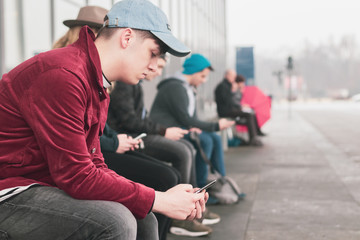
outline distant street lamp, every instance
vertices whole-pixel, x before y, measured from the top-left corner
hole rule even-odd
[[[283,81],[282,74],[283,76],[283,71],[279,70],[275,71],[274,72],[273,70],[272,75],[276,77],[278,84],[278,88],[277,86],[275,92],[276,90],[275,96],[279,97],[280,99],[282,95],[281,93],[282,92],[278,90],[280,89],[281,90],[282,85],[283,87]]]
[[[280,86],[282,85],[282,75],[283,73],[280,69],[279,71],[275,71],[274,70],[273,75],[277,77],[279,87]]]
[[[294,67],[293,60],[291,56],[289,56],[287,60],[287,66],[286,66],[288,73],[289,84],[288,87],[289,88],[288,93],[288,97],[289,105],[288,116],[290,120],[291,118],[291,109],[292,93],[292,85],[291,83],[292,71]]]

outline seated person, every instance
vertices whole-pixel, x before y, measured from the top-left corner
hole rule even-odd
[[[118,174],[127,178],[135,182],[141,183],[158,191],[166,191],[171,188],[180,183],[181,176],[177,170],[158,160],[141,153],[133,151],[131,151],[138,147],[138,141],[133,139],[125,134],[118,134],[106,124],[103,134],[100,138],[101,148],[105,161],[109,168],[113,170]],[[155,213],[155,215],[158,221],[159,237],[160,240],[165,239],[170,226],[170,219],[163,215]]]
[[[260,127],[258,123],[258,120],[255,113],[254,109],[252,109],[250,105],[246,104],[241,104],[241,102],[244,90],[245,90],[245,77],[241,75],[237,75],[235,81],[235,88],[237,88],[236,92],[234,95],[234,102],[239,104],[241,108],[244,112],[254,113],[255,115],[255,119],[256,131],[258,136],[266,136],[266,134],[262,132]]]
[[[106,124],[104,130],[103,134],[100,139],[101,147],[105,161],[109,168],[113,170],[120,175],[136,182],[141,183],[158,191],[165,191],[181,182],[181,176],[177,170],[146,155],[129,150],[134,148],[138,142],[133,140],[124,134],[118,134]],[[54,48],[59,48],[64,47],[75,42],[78,38],[79,33],[82,26],[86,25],[90,27],[96,35],[102,26],[104,17],[108,11],[106,9],[96,6],[86,6],[80,9],[77,19],[71,20],[67,20],[63,22],[70,30],[54,44]],[[159,236],[161,240],[166,238],[170,223],[169,219],[163,215],[155,213],[158,221]],[[206,233],[210,233],[211,229],[206,226],[196,227],[197,233],[202,232],[206,235]],[[159,70],[154,73],[161,71],[165,63],[163,58],[159,58]],[[129,154],[117,154],[126,152]],[[203,217],[209,217],[204,215]]]
[[[257,133],[257,127],[256,118],[254,114],[250,112],[243,112],[240,104],[240,100],[241,96],[239,97],[240,92],[239,92],[237,84],[235,81],[237,75],[234,70],[227,70],[225,74],[224,80],[218,84],[215,90],[215,99],[217,106],[217,110],[219,117],[228,118],[232,118],[237,119],[237,123],[242,125],[246,125],[248,129],[249,139],[248,144],[254,146],[262,146],[262,142],[257,138],[258,133],[261,134],[260,130]]]
[[[195,168],[195,149],[188,141],[181,139],[188,131],[178,127],[167,127],[151,119],[147,116],[147,112],[144,106],[144,99],[142,82],[136,85],[131,85],[119,82],[118,81],[110,94],[111,99],[109,107],[108,118],[108,124],[115,128],[117,132],[121,132],[135,136],[141,133],[149,134],[143,139],[145,147],[140,152],[155,158],[161,161],[168,162],[176,169],[180,172],[181,180],[182,183],[189,183],[197,187]],[[212,232],[211,228],[196,221],[178,221],[174,220],[171,225],[170,232],[177,235],[198,236],[208,235]],[[166,62],[166,58],[164,54],[158,61],[158,70],[155,72],[149,72],[143,80],[150,81],[161,74]],[[215,218],[221,220],[219,216],[207,210],[204,215],[205,223],[211,218]],[[107,159],[107,153],[104,158]]]
[[[182,183],[189,183],[196,186],[195,173],[193,165],[195,155],[195,151],[193,147],[185,141],[180,139],[189,131],[176,127],[172,127],[168,128],[151,119],[147,116],[147,112],[144,105],[144,99],[143,88],[141,82],[136,85],[130,85],[125,83],[117,82],[115,86],[111,91],[110,96],[111,99],[109,107],[107,124],[114,130],[119,133],[125,133],[129,135],[135,136],[142,133],[148,134],[143,140],[145,147],[140,151],[146,154],[162,161],[169,162],[181,173]],[[150,81],[161,74],[166,62],[165,55],[158,60],[158,70],[155,72],[150,72],[146,75],[145,80]]]
[[[235,121],[230,121],[223,118],[216,122],[208,122],[199,120],[196,113],[196,88],[207,80],[207,77],[212,69],[210,62],[203,55],[193,53],[191,57],[186,59],[183,65],[183,71],[178,73],[173,77],[161,81],[158,87],[158,92],[151,109],[150,117],[155,121],[169,127],[179,127],[198,132],[199,134],[201,145],[208,157],[218,172],[225,176],[224,155],[220,136],[215,132],[229,127],[233,125]],[[199,187],[206,186],[208,174],[208,166],[202,158],[201,154],[197,150],[196,159],[196,170],[197,182]],[[189,134],[184,137],[191,142]]]

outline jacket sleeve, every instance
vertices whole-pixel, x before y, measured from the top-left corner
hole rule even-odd
[[[135,86],[117,82],[116,86],[110,94],[111,98],[108,117],[108,122],[111,127],[118,132],[138,133],[142,133],[155,134],[165,135],[166,128],[148,118],[146,115],[142,119],[142,109],[136,109],[136,104],[143,106],[143,102],[140,103],[136,101],[143,101],[142,94],[142,89],[140,84]],[[141,99],[139,99],[139,94],[141,95]]]
[[[196,127],[206,131],[219,131],[219,126],[217,122],[208,122],[199,120],[196,116],[196,113],[194,116],[190,116],[187,109],[189,104],[188,98],[186,90],[182,85],[178,83],[169,84],[161,90],[165,95],[165,100],[168,105],[168,110],[171,111],[171,115],[185,128],[190,129],[188,128]]]
[[[116,152],[117,149],[119,145],[119,141],[117,136],[117,132],[110,128],[108,124],[106,124],[104,129],[103,134],[100,138],[101,151],[106,152]]]
[[[234,118],[238,116],[241,111],[241,107],[237,107],[234,105],[232,97],[231,92],[224,84],[224,82],[222,82],[216,87],[215,92],[215,99],[217,106],[217,110],[219,117],[230,117]]]
[[[138,218],[144,218],[151,208],[155,197],[154,190],[120,176],[108,169],[104,162],[99,148],[100,146],[99,139],[95,137],[97,151],[93,153],[92,149],[88,149],[85,124],[85,116],[91,95],[90,88],[74,75],[64,70],[49,70],[36,79],[37,83],[26,92],[21,103],[25,119],[29,124],[35,135],[41,152],[44,157],[51,176],[56,185],[71,196],[78,199],[115,201],[123,204]],[[96,118],[97,113],[93,112],[92,118]]]

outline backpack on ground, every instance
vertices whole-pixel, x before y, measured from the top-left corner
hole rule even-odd
[[[218,199],[220,204],[232,204],[236,203],[244,197],[245,195],[241,190],[235,180],[227,176],[222,176],[213,166],[211,162],[206,155],[201,145],[199,135],[195,132],[191,132],[190,135],[191,140],[195,143],[205,163],[210,167],[212,174],[209,174],[208,180],[209,182],[217,178],[217,181],[212,187],[208,189],[209,195],[214,197]]]

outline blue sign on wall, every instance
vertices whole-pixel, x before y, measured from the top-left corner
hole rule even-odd
[[[246,79],[246,84],[249,85],[254,85],[255,81],[254,72],[254,62],[253,47],[237,47],[236,50],[236,70],[237,74],[239,74],[243,75]]]

